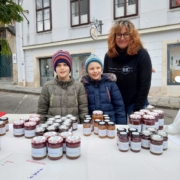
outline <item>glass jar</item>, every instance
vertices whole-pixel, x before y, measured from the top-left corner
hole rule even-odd
[[[103,118],[103,112],[99,110],[95,110],[94,112],[93,110],[92,117],[93,120],[98,119],[103,120],[104,116]]]
[[[150,141],[152,133],[153,132],[147,131],[149,130],[144,130],[141,134],[141,147],[145,149],[149,149],[150,147]]]
[[[13,135],[16,137],[20,137],[24,136],[24,121],[22,120],[16,120],[15,122],[14,120],[13,127]]]
[[[78,128],[78,119],[74,116],[72,117],[71,118],[71,119],[73,123],[72,127],[73,131],[76,131]]]
[[[83,135],[86,136],[90,136],[91,134],[91,124],[90,120],[84,120],[83,125]]]
[[[129,126],[130,128],[134,128],[138,130],[138,132],[141,132],[141,116],[136,114],[131,114],[129,117]]]
[[[46,124],[40,124],[39,127],[41,127],[45,129],[45,132],[47,132],[47,129],[48,125]]]
[[[132,132],[131,139],[131,151],[136,152],[140,152],[141,150],[141,137],[139,132]]]
[[[148,128],[146,129],[152,133],[152,134],[156,134],[157,133],[157,129],[155,128]]]
[[[50,126],[48,126],[47,129],[48,132],[57,132],[56,128],[52,125]]]
[[[49,126],[51,126],[54,122],[55,121],[49,120],[45,123]]]
[[[118,145],[118,149],[122,152],[127,152],[129,149],[129,141],[127,132],[120,132],[118,138],[119,138],[118,142],[119,141]]]
[[[163,150],[167,150],[168,148],[168,135],[165,131],[161,131],[161,130],[157,132],[157,134],[162,136],[163,138]]]
[[[41,127],[39,127],[35,129],[35,136],[43,136],[43,135],[45,132],[45,128]]]
[[[31,142],[32,147],[31,150],[31,155],[34,160],[39,160],[45,158],[47,154],[46,153],[46,149],[47,139],[43,136],[36,136],[38,137],[34,137]]]
[[[91,117],[88,117],[84,120],[89,120],[91,124],[91,132],[95,131],[94,130],[94,119],[93,121]]]
[[[59,128],[59,133],[65,132],[69,132],[68,131],[69,128],[65,125],[61,125]]]
[[[62,120],[60,119],[55,119],[54,123],[59,123],[60,126],[62,124]]]
[[[151,115],[155,117],[155,127],[158,131],[159,127],[159,116],[157,112],[149,112],[148,115]]]
[[[115,138],[115,123],[113,122],[108,122],[107,125],[107,137],[111,139]]]
[[[43,134],[44,138],[45,136],[47,140],[48,139],[53,136],[57,136],[57,132],[47,132]]]
[[[48,140],[48,158],[52,160],[56,160],[60,159],[63,155],[63,138],[59,136],[52,136],[54,137],[50,137]]]
[[[128,134],[129,140],[129,144],[131,144],[131,136],[133,132],[137,132],[138,130],[134,128],[128,128]]]
[[[63,122],[68,119],[64,116],[62,117],[61,118],[62,122]]]
[[[107,132],[106,123],[104,121],[100,121],[98,125],[98,134],[100,138],[106,138],[107,134]]]
[[[117,130],[117,145],[119,145],[120,132],[126,132],[126,129],[121,127],[118,127]]]
[[[36,117],[31,117],[33,118],[29,118],[29,122],[35,122],[37,127],[40,123],[40,118]]]
[[[78,136],[68,136],[66,139],[66,154],[67,158],[72,159],[76,159],[80,156],[81,152],[80,150],[81,138]]]
[[[72,136],[74,134],[71,132],[63,132],[59,135],[63,138],[63,153],[67,152],[66,151],[66,139],[68,136]]]
[[[69,120],[71,119],[65,121],[61,124],[64,125],[66,125],[68,127],[68,131],[71,132],[72,132],[72,123],[73,125],[72,121]]]
[[[55,128],[55,131],[58,132],[59,132],[59,128],[60,124],[59,123],[55,123],[55,121],[52,126],[56,127]]]
[[[56,119],[53,117],[51,117],[46,120],[48,121],[52,121],[52,124]]]
[[[24,122],[25,136],[27,138],[33,138],[35,136],[36,122],[26,122],[25,124]]]
[[[158,113],[159,117],[159,130],[162,130],[164,126],[164,112],[161,110],[154,110],[152,111]]]
[[[8,117],[2,117],[1,116],[0,121],[4,121],[5,125],[6,132],[10,131],[9,130],[9,124]]]
[[[163,137],[160,135],[154,134],[151,136],[150,145],[150,152],[153,154],[157,155],[161,155],[163,152]]]
[[[5,122],[4,121],[0,121],[0,136],[2,136],[6,134],[6,129]]]
[[[94,121],[94,134],[97,135],[98,135],[98,125],[101,120],[97,119]]]
[[[143,127],[142,131],[146,130],[148,128],[155,128],[155,117],[151,115],[144,115],[143,118]]]
[[[143,128],[143,115],[145,115],[145,112],[141,112],[143,111],[139,112],[141,111],[135,111],[134,114],[139,115],[141,116],[141,120],[140,118],[141,124],[141,132]]]

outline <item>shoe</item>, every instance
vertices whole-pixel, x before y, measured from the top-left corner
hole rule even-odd
[[[155,106],[149,105],[145,108],[150,109],[156,108],[154,107]]]

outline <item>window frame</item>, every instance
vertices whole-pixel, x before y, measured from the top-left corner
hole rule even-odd
[[[133,16],[137,16],[139,12],[138,11],[138,7],[139,1],[138,0],[134,0],[136,1],[136,13],[135,14],[127,15],[125,14],[127,14],[126,3],[127,0],[124,0],[124,16],[122,16],[116,17],[116,0],[113,0],[113,12],[114,20],[121,18],[132,17]],[[129,0],[128,1],[129,3]]]
[[[75,27],[79,26],[86,25],[90,24],[90,0],[86,0],[88,1],[87,4],[88,8],[87,6],[87,14],[88,18],[87,19],[87,23],[83,23],[81,24],[80,9],[80,1],[82,0],[70,0],[70,23],[71,27]],[[72,8],[72,3],[75,3],[73,2],[78,2],[78,8],[79,12],[78,10],[79,20],[79,24],[73,25],[72,24],[72,10],[71,6]]]
[[[37,0],[35,1],[36,3],[35,4],[36,8],[35,6],[36,12],[36,32],[38,33],[47,32],[52,30],[52,13],[51,6],[52,8],[51,4],[51,0],[49,0],[49,6],[44,8],[43,5],[44,7],[44,0],[42,0],[42,8],[41,9],[37,9]],[[45,9],[49,9],[50,13],[49,12],[50,18],[49,17],[50,22],[50,29],[46,30],[44,30],[44,10],[47,10]],[[43,30],[42,31],[38,31],[38,26],[37,15],[38,11],[42,11],[42,16],[43,26]]]
[[[174,0],[169,0],[169,8],[171,9],[180,8],[180,5],[176,6],[172,6],[172,1]]]

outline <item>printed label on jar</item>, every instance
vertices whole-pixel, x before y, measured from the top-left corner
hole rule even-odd
[[[131,143],[131,149],[134,150],[141,150],[141,142],[133,142],[131,141],[130,145]]]
[[[158,129],[159,129],[159,122],[155,122],[155,128]]]
[[[49,148],[48,146],[48,156],[53,157],[58,157],[62,156],[63,152],[62,151],[63,148],[62,147],[60,148],[55,148],[57,149]]]
[[[98,127],[94,127],[94,133],[98,134]]]
[[[163,145],[155,145],[150,143],[150,151],[154,153],[158,153],[159,154],[163,152]]]
[[[20,128],[22,129],[13,129],[13,134],[16,135],[24,135],[24,128]]]
[[[4,134],[6,132],[6,128],[4,127],[2,128],[0,128],[0,134]]]
[[[129,150],[129,142],[120,142],[119,140],[119,147],[118,145],[120,151],[121,150],[125,150],[123,151],[128,150]]]
[[[107,136],[110,137],[115,137],[115,130],[107,130]]]
[[[151,147],[150,146],[150,140],[146,140],[142,139],[141,142],[141,146],[147,148]]]
[[[83,128],[83,133],[84,135],[88,135],[91,134],[91,128]]]
[[[9,130],[9,124],[6,124],[6,130]]]
[[[98,132],[99,136],[106,136],[106,132],[107,134],[106,130],[100,130],[100,128]]]
[[[138,129],[138,132],[141,132],[141,125],[135,125],[129,124],[129,127],[132,128]]]
[[[159,126],[164,126],[164,119],[159,119]]]
[[[63,152],[66,152],[66,143],[63,143]]]
[[[32,148],[31,151],[31,155],[34,157],[41,158],[39,157],[44,157],[46,154],[46,147],[38,149],[35,148]]]
[[[155,125],[144,125],[143,123],[143,127],[142,131],[147,130],[147,128],[155,128]]]
[[[163,141],[163,149],[167,149],[168,147],[168,141]]]
[[[80,147],[76,148],[70,148],[66,147],[66,155],[70,157],[76,157],[80,155]]]
[[[73,123],[73,130],[76,129],[78,129],[78,123]]]
[[[35,135],[35,130],[25,130],[25,137],[34,137]]]

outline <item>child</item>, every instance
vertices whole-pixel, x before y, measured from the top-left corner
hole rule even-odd
[[[85,64],[85,68],[88,75],[86,75],[81,78],[81,82],[84,84],[88,98],[88,102],[89,112],[91,115],[94,110],[101,110],[105,113],[103,114],[107,114],[110,116],[110,120],[117,124],[127,124],[125,113],[123,100],[120,92],[115,82],[117,77],[113,74],[102,74],[103,67],[102,62],[97,56],[92,54],[92,55],[88,57]]]
[[[88,106],[86,94],[83,86],[80,82],[76,82],[75,79],[70,77],[69,74],[71,72],[72,66],[72,59],[69,53],[70,52],[60,50],[53,55],[52,59],[54,67],[54,71],[55,71],[57,75],[54,80],[53,80],[46,82],[42,89],[38,104],[38,108],[37,113],[41,115],[41,122],[43,123],[45,122],[47,117],[51,117],[57,115],[59,115],[64,116],[68,114],[71,114],[75,116],[79,119],[80,123],[88,112]]]

